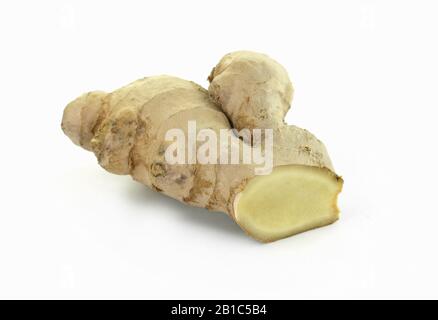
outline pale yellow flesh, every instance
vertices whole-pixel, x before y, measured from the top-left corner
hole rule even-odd
[[[246,187],[237,197],[235,203],[235,218],[238,224],[253,237],[264,242],[274,241],[298,233],[333,223],[338,219],[337,196],[342,187],[342,179],[338,177],[328,170],[314,167],[289,165],[276,167],[270,175],[264,176],[258,176],[249,181]]]

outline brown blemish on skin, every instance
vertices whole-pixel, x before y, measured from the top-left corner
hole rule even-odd
[[[159,150],[158,148],[158,153],[160,156],[164,155],[166,148],[164,145],[160,145]]]
[[[152,184],[152,186],[151,186],[153,190],[158,192],[162,192],[163,190],[157,187],[156,185]]]
[[[268,118],[268,114],[266,110],[267,109],[260,109],[259,112],[259,116],[258,116],[260,120],[266,120]]]
[[[153,176],[156,177],[162,176],[166,174],[166,169],[165,164],[164,164],[160,162],[156,162],[152,164],[151,167],[150,171]]]
[[[183,183],[187,180],[187,176],[183,174],[181,174],[176,180],[175,178],[175,182],[180,185],[185,184]]]
[[[210,83],[213,81],[214,77],[215,70],[216,68],[214,67],[211,72],[207,79]]]
[[[190,191],[188,196],[183,199],[186,202],[196,202],[197,197],[202,194],[207,190],[209,190],[213,183],[207,180],[203,179],[201,178],[203,177],[198,177],[198,175],[194,174],[195,178],[195,180],[193,186]]]
[[[300,152],[304,152],[305,153],[310,154],[312,150],[310,146],[304,145],[305,146],[300,146],[299,149]]]

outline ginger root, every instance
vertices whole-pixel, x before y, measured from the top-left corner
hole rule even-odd
[[[323,144],[306,130],[284,123],[284,117],[290,107],[293,91],[287,72],[280,64],[263,54],[245,51],[240,51],[225,55],[209,76],[210,85],[208,91],[192,82],[169,76],[148,77],[136,81],[111,93],[96,91],[87,93],[68,104],[64,111],[62,122],[62,130],[74,143],[94,153],[102,167],[112,173],[132,176],[134,180],[187,204],[226,213],[249,235],[262,242],[269,242],[332,223],[338,219],[337,196],[341,192],[343,181],[334,171],[331,161]],[[198,163],[170,164],[165,159],[166,150],[172,142],[165,139],[166,134],[170,129],[179,128],[187,134],[189,121],[196,121],[198,132],[206,128],[218,134],[222,129],[273,129],[273,171],[266,175],[257,175],[255,168],[260,165],[241,161],[236,164],[202,164]],[[241,139],[233,133],[229,137],[236,146],[254,148],[263,144],[252,139]]]

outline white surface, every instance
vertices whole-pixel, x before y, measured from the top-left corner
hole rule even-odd
[[[437,173],[438,43],[436,37],[438,26],[436,1],[226,1],[185,1],[145,2],[13,1],[0,3],[1,73],[1,136],[0,298],[399,298],[438,298],[438,242]],[[143,76],[166,73],[193,80],[205,86],[209,72],[223,54],[240,48],[268,53],[289,70],[296,92],[288,120],[313,132],[326,143],[338,171],[345,179],[345,188],[340,197],[342,219],[334,225],[267,245],[260,244],[247,237],[226,216],[188,207],[150,191],[126,177],[111,175],[97,165],[94,155],[74,146],[59,128],[63,107],[81,93],[94,89],[111,90]]]

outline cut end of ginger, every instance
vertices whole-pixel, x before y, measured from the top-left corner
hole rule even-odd
[[[272,242],[299,233],[333,223],[338,219],[339,215],[337,204],[337,198],[342,189],[343,179],[327,169],[307,166],[293,165],[287,165],[274,168],[272,174],[265,176],[257,176],[249,181],[245,188],[236,198],[234,204],[234,211],[236,222],[251,236],[263,242]]]

